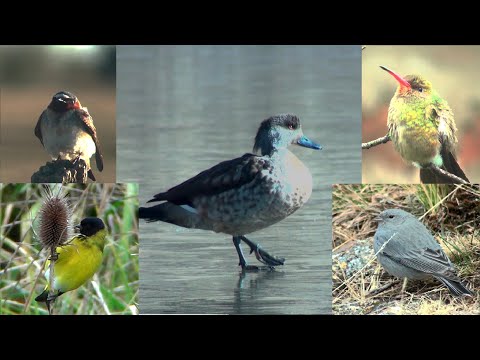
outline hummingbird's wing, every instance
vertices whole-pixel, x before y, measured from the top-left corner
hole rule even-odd
[[[445,102],[437,104],[428,106],[426,110],[426,115],[428,119],[434,123],[438,130],[440,144],[441,144],[440,152],[443,162],[442,168],[450,173],[459,177],[468,182],[470,182],[457,162],[454,153],[457,141],[456,134],[457,131],[452,111],[448,105]],[[448,177],[436,173],[429,169],[420,169],[420,178],[422,183],[454,183],[454,181]]]
[[[77,117],[83,124],[83,128],[92,138],[94,142],[96,147],[96,151],[95,155],[97,167],[99,171],[103,171],[103,157],[101,153],[100,143],[97,137],[96,129],[93,123],[93,119],[85,108],[74,110]]]
[[[45,110],[44,110],[37,121],[35,128],[34,133],[37,138],[39,138],[39,139],[43,146],[43,139],[41,129],[41,123],[43,118],[45,114]]]
[[[202,172],[190,179],[172,188],[165,192],[154,195],[153,199],[147,202],[164,201],[168,201],[177,205],[187,205],[194,207],[193,201],[196,197],[212,195],[216,195],[242,186],[255,180],[262,170],[268,169],[271,164],[269,159],[252,154],[247,153],[241,157],[219,163],[213,167]]]

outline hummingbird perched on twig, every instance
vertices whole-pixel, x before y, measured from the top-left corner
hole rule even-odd
[[[455,124],[453,112],[446,101],[433,89],[431,82],[419,75],[407,75],[403,77],[383,66],[379,67],[391,74],[399,84],[389,106],[388,115],[388,127],[390,137],[394,144],[395,148],[404,160],[420,168],[420,178],[422,183],[452,183],[451,179],[432,171],[428,166],[433,164],[469,182],[463,171],[457,163],[454,153],[458,141],[456,135],[457,129]]]

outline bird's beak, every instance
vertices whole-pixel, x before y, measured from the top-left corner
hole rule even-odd
[[[403,78],[398,74],[391,70],[383,66],[381,66],[379,67],[386,71],[394,77],[398,82],[402,88],[411,88],[411,87],[410,83]]]
[[[78,231],[80,231],[80,224],[78,224],[74,226],[74,229]]]
[[[374,218],[374,221],[379,222],[383,221],[381,220],[383,219],[379,216],[378,216]]]
[[[313,142],[305,136],[302,135],[297,141],[297,143],[300,147],[301,146],[317,150],[321,150],[322,148],[322,146]]]

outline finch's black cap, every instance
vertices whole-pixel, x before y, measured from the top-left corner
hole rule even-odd
[[[80,233],[86,236],[91,236],[95,234],[99,231],[105,228],[104,222],[100,219],[96,217],[87,217],[82,220],[79,226],[80,229]]]

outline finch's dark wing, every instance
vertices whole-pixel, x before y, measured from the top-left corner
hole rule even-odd
[[[103,157],[101,153],[100,143],[97,137],[96,129],[93,123],[93,119],[87,111],[83,109],[76,109],[75,113],[79,119],[83,124],[84,129],[92,138],[95,144],[96,148],[96,152],[95,154],[97,167],[99,171],[103,171]]]
[[[43,146],[43,139],[41,129],[41,124],[43,116],[45,116],[45,112],[44,110],[37,121],[35,128],[34,133],[37,138],[39,138],[39,139]]]
[[[213,167],[200,173],[194,177],[172,188],[165,192],[157,194],[147,202],[162,201],[168,201],[178,205],[188,205],[193,207],[193,201],[197,196],[216,195],[237,188],[254,181],[262,170],[267,169],[271,166],[270,160],[251,154],[246,154],[241,157],[219,163]]]

